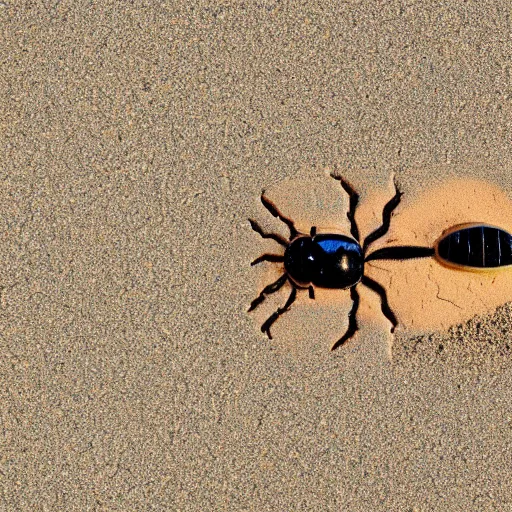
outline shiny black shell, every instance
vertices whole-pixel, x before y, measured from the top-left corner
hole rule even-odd
[[[347,289],[358,283],[362,279],[364,268],[364,258],[361,246],[353,239],[344,235],[332,234],[320,234],[312,237],[308,236],[300,236],[294,239],[286,248],[284,260],[285,269],[290,277],[298,284],[304,286],[311,284],[325,288]]]
[[[512,235],[500,228],[483,224],[465,225],[458,228],[456,227],[440,238],[436,244],[436,256],[442,262],[452,266],[470,268],[482,270],[512,265]]]

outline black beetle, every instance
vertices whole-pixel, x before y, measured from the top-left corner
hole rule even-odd
[[[270,327],[295,301],[297,289],[308,289],[310,298],[314,298],[314,287],[350,289],[353,305],[349,314],[349,324],[346,332],[330,349],[335,350],[353,336],[358,328],[356,316],[359,304],[359,295],[355,286],[361,283],[380,295],[382,312],[391,323],[393,332],[398,323],[395,315],[389,306],[385,289],[377,282],[364,274],[364,263],[374,260],[402,260],[434,256],[441,263],[450,267],[474,271],[491,270],[512,264],[512,235],[500,228],[482,223],[463,224],[447,229],[435,243],[434,247],[406,246],[385,247],[368,254],[369,246],[388,232],[393,212],[400,202],[402,194],[395,183],[395,196],[384,206],[381,226],[366,237],[361,247],[359,233],[355,218],[355,211],[360,197],[349,183],[340,177],[331,174],[338,181],[350,198],[350,205],[347,214],[351,227],[351,237],[338,234],[316,234],[316,227],[312,227],[309,235],[298,232],[292,220],[284,216],[262,193],[261,200],[269,212],[287,225],[290,232],[289,241],[277,234],[264,232],[255,221],[250,220],[252,228],[264,238],[271,238],[286,248],[284,255],[264,254],[253,261],[251,266],[264,261],[283,262],[285,271],[279,279],[264,288],[250,306],[250,312],[265,300],[265,296],[278,291],[287,281],[291,284],[292,290],[284,306],[278,309],[262,324],[261,329],[271,340]]]

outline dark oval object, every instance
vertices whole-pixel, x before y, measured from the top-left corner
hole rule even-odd
[[[285,251],[284,262],[285,268],[289,276],[300,285],[304,286],[311,284],[325,288],[345,289],[354,286],[362,279],[364,267],[364,258],[361,246],[353,239],[344,235],[332,234],[320,234],[313,237],[303,236],[298,237],[289,244]]]
[[[512,235],[500,228],[484,224],[467,224],[452,228],[448,233],[444,234],[436,243],[436,256],[441,262],[451,266],[482,270],[512,265]]]

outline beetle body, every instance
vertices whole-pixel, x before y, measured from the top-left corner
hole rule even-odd
[[[284,263],[284,273],[274,282],[266,286],[251,303],[249,311],[253,310],[264,301],[265,297],[278,291],[288,282],[291,286],[291,292],[285,304],[277,309],[262,325],[261,329],[271,339],[270,328],[277,319],[288,310],[295,300],[298,289],[309,289],[309,297],[315,299],[314,288],[349,289],[353,304],[349,314],[349,325],[344,335],[331,347],[333,351],[353,336],[358,329],[356,317],[360,299],[356,288],[360,284],[371,289],[380,297],[382,312],[391,323],[392,333],[398,322],[388,303],[385,289],[378,283],[364,274],[365,262],[375,258],[370,257],[375,253],[367,255],[368,248],[373,242],[387,233],[393,211],[399,203],[402,194],[395,185],[396,193],[384,207],[381,225],[367,236],[361,245],[358,227],[354,217],[359,197],[353,188],[343,179],[332,175],[341,185],[350,198],[350,206],[347,216],[351,226],[351,237],[339,234],[316,234],[316,227],[312,227],[309,236],[297,230],[292,220],[284,216],[262,193],[261,202],[268,211],[287,225],[290,235],[288,240],[279,234],[265,232],[256,221],[250,219],[251,228],[265,238],[271,238],[285,248],[284,254],[264,254],[254,260],[251,265],[267,261]],[[417,248],[412,248],[414,255],[409,255],[411,248],[405,248],[407,254],[400,257],[419,257],[416,252]],[[428,255],[433,254],[433,249],[427,248]],[[424,248],[420,248],[423,257]]]
[[[362,248],[358,242],[347,236],[335,234],[321,234],[313,236],[299,236],[292,241],[285,250],[284,261],[285,270],[293,281],[303,288],[311,285],[326,288],[346,289],[356,285],[363,278],[364,266],[364,258]]]

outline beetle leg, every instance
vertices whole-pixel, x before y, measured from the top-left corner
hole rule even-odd
[[[277,209],[275,205],[264,196],[264,190],[261,196],[261,202],[265,207],[272,215],[280,220],[288,226],[290,233],[290,241],[297,236],[298,232],[294,225],[294,222],[290,219],[286,217]]]
[[[331,351],[335,350],[342,345],[354,335],[358,329],[357,318],[357,313],[360,301],[359,295],[357,291],[355,286],[350,289],[351,297],[353,301],[353,305],[349,314],[349,324],[347,330],[343,336],[332,346]]]
[[[263,254],[251,262],[251,266],[253,266],[263,261],[278,262],[283,262],[284,260],[284,256],[282,255],[267,254]]]
[[[361,282],[366,286],[372,290],[379,295],[381,302],[381,308],[382,312],[387,319],[392,323],[391,333],[393,333],[398,323],[397,319],[390,307],[387,299],[387,295],[384,287],[372,279],[367,276],[363,276]]]
[[[296,298],[296,287],[292,282],[292,290],[289,297],[285,304],[282,308],[278,308],[276,312],[275,312],[265,321],[261,327],[261,331],[266,333],[269,339],[273,339],[270,333],[270,328],[275,321],[284,313],[289,310],[290,307]]]
[[[364,241],[363,246],[363,253],[365,253],[369,245],[386,234],[390,226],[391,217],[393,212],[400,202],[403,193],[400,191],[395,182],[395,188],[396,192],[394,197],[384,206],[382,218],[382,225],[367,236]]]
[[[261,227],[253,220],[249,218],[249,221],[253,230],[257,232],[263,238],[270,238],[274,240],[286,248],[289,244],[282,236],[277,234],[271,233],[265,233]]]
[[[257,298],[252,301],[248,311],[249,312],[253,310],[260,304],[264,301],[266,295],[274,293],[280,289],[286,282],[288,278],[287,274],[283,274],[280,278],[275,281],[275,282],[268,285],[262,290]]]
[[[312,285],[308,287],[309,294],[309,298],[311,299],[315,299],[315,295],[314,288]]]
[[[333,174],[331,174],[331,177],[340,182],[343,189],[349,196],[350,201],[349,206],[349,212],[347,212],[347,216],[350,222],[351,226],[351,233],[355,240],[359,242],[359,232],[357,224],[355,218],[355,213],[359,200],[359,195],[351,185],[346,181],[344,179]]]

